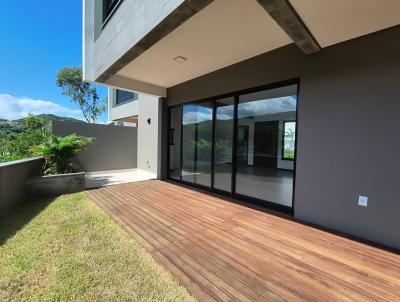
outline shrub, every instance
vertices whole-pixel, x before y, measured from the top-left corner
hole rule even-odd
[[[59,137],[52,134],[48,134],[44,142],[32,148],[32,152],[36,155],[42,156],[45,158],[45,162],[42,171],[44,175],[51,174],[60,174],[73,172],[72,163],[73,156],[78,152],[83,151],[86,147],[93,139],[73,134],[63,137]]]

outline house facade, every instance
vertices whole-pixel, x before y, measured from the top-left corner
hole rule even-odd
[[[161,177],[160,160],[161,162],[161,126],[161,101],[159,97],[122,89],[110,87],[108,90],[108,123],[112,123],[118,125],[137,127],[137,139],[135,142],[136,148],[137,168],[141,170],[146,171]],[[123,150],[117,150],[120,152]]]
[[[172,180],[293,215],[296,219],[395,248],[400,248],[400,194],[399,179],[400,162],[398,158],[400,125],[397,121],[400,110],[400,2],[396,0],[375,1],[365,0],[334,1],[268,0],[151,0],[106,0],[102,1],[84,0],[84,80],[109,85],[111,102],[116,99],[117,89],[137,92],[140,100],[136,109],[133,102],[112,104],[109,114],[110,119],[158,126],[156,135],[143,132],[143,142],[138,141],[138,153],[148,154],[155,150],[151,166],[156,165],[159,178]]]

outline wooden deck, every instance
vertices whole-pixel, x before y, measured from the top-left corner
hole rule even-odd
[[[188,289],[194,296],[203,301],[221,300],[262,301],[400,301],[400,256],[389,252],[344,238],[267,213],[227,201],[221,198],[166,182],[154,180],[106,187],[87,192],[89,196],[106,212],[117,221]]]

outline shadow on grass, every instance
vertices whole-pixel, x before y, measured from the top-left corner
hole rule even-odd
[[[55,197],[44,197],[43,199],[37,200],[28,201],[20,205],[9,214],[6,216],[0,218],[0,247],[6,242],[6,240],[12,237],[27,224],[36,216],[41,212],[52,202],[57,198]]]

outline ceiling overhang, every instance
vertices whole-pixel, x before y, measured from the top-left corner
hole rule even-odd
[[[213,1],[214,0],[186,0],[180,5],[160,23],[156,26],[128,51],[124,54],[95,80],[99,82],[104,82],[107,80],[122,68],[155,44],[160,40],[178,27]]]
[[[167,88],[197,77],[292,43],[291,39],[279,25],[265,11],[256,0],[215,0],[185,22],[135,59],[118,71],[116,75],[125,78],[129,78],[161,87]]]
[[[286,45],[294,43],[306,54],[312,54],[323,48],[386,28],[400,24],[400,0],[338,0],[334,1],[306,0],[189,0],[184,2],[103,73],[98,77],[97,81],[116,87],[165,97],[167,88]]]
[[[400,24],[400,0],[336,0],[332,1],[310,0],[289,0],[290,4],[297,13],[319,44],[323,48],[359,37]]]

